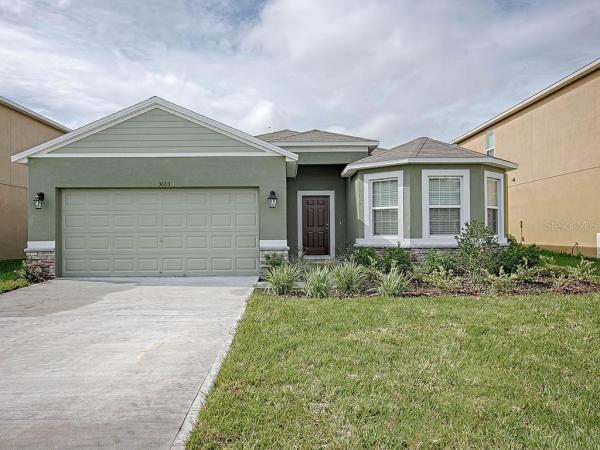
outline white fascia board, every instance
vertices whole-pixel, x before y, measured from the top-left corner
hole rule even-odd
[[[59,137],[14,155],[10,158],[13,162],[26,163],[29,156],[41,156],[103,130],[156,108],[171,113],[237,140],[264,151],[273,153],[277,155],[285,156],[287,161],[297,161],[298,155],[256,138],[243,132],[157,97],[153,97],[149,99],[139,103]]]
[[[456,165],[465,164],[481,164],[511,170],[518,168],[517,164],[507,161],[487,156],[488,157],[458,158],[405,158],[393,160],[378,161],[369,163],[352,163],[347,165],[342,172],[342,177],[347,177],[352,176],[356,171],[364,169],[393,166],[397,165],[418,164],[452,164]]]
[[[600,58],[587,65],[539,92],[521,102],[471,130],[464,134],[452,140],[450,143],[457,144],[494,125],[504,119],[518,112],[550,95],[568,85],[591,73],[600,68]]]

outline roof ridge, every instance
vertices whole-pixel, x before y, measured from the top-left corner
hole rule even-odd
[[[429,138],[427,137],[422,137],[423,141],[419,149],[416,153],[415,157],[419,157],[420,154],[425,144]]]

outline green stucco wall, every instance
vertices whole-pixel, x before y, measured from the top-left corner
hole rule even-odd
[[[379,173],[399,170],[403,170],[403,196],[404,204],[403,215],[404,221],[403,238],[422,238],[422,209],[421,176],[422,170],[465,169],[470,170],[470,206],[471,220],[484,220],[484,170],[503,173],[503,171],[479,165],[410,165],[408,166],[396,166],[360,171],[349,180],[348,201],[347,209],[357,212],[348,215],[348,240],[353,243],[356,238],[364,237],[364,207],[363,203],[364,195],[364,175],[368,173]]]
[[[276,157],[205,157],[153,158],[29,158],[29,192],[44,192],[46,196],[42,210],[29,209],[29,239],[38,241],[55,240],[59,249],[60,211],[60,188],[158,188],[160,182],[169,181],[172,188],[209,187],[257,187],[259,191],[260,240],[286,240],[286,170],[284,157]],[[271,190],[276,192],[279,200],[276,208],[268,208],[266,200]]]
[[[347,248],[348,244],[346,238],[346,180],[340,175],[344,165],[324,165],[320,166],[300,165],[298,171],[296,178],[292,178],[288,179],[287,190],[287,198],[288,210],[287,225],[288,245],[292,254],[297,254],[298,249],[297,194],[298,191],[335,191],[335,241],[336,254],[339,254]]]

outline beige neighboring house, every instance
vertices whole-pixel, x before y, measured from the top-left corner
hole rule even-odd
[[[27,166],[11,162],[11,156],[31,147],[45,142],[69,131],[66,127],[9,100],[0,96],[0,260],[4,259],[23,258],[27,240],[27,211],[30,201],[27,189]]]
[[[535,243],[545,248],[590,256],[600,257],[600,58],[588,65],[452,141],[452,143],[483,153],[518,163],[518,169],[507,175],[508,197],[508,232],[524,243]]]

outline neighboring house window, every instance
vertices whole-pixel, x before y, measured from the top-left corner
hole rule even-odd
[[[503,237],[504,233],[504,210],[503,179],[503,175],[493,172],[485,171],[485,207],[486,211],[485,222],[486,226],[490,228],[496,236]]]
[[[486,133],[486,152],[488,156],[494,156],[495,148],[495,136],[494,131],[493,131]]]
[[[389,172],[370,174],[365,174],[364,179],[365,184],[364,201],[365,208],[364,210],[365,240],[373,239],[397,241],[402,235],[402,171]]]
[[[422,178],[423,238],[437,241],[448,241],[448,244],[455,243],[454,237],[459,234],[463,225],[470,220],[470,197],[469,170],[449,170],[422,170]]]
[[[373,235],[378,236],[387,236],[398,235],[398,179],[378,180],[374,180],[371,185],[372,189],[372,213]]]

